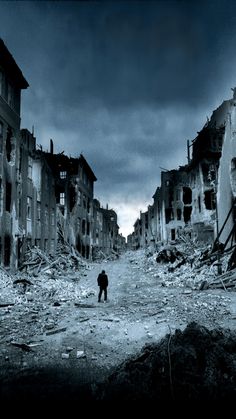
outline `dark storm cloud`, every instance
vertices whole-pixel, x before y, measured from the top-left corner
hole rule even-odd
[[[38,143],[48,148],[49,138],[53,138],[56,150],[75,156],[83,152],[98,178],[96,190],[101,200],[111,202],[120,206],[124,214],[127,207],[137,208],[149,202],[160,180],[160,167],[171,169],[186,163],[186,139],[193,139],[215,107],[230,95],[230,88],[235,85],[236,29],[236,4],[232,1],[207,1],[79,2],[0,2],[1,29],[0,34],[30,83],[30,88],[23,94],[22,125],[30,128],[34,125]]]

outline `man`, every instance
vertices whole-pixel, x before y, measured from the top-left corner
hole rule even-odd
[[[101,302],[101,298],[103,291],[104,293],[104,303],[107,299],[107,293],[108,281],[108,277],[105,272],[105,270],[101,270],[103,271],[99,274],[97,279],[98,285],[100,288],[99,294],[98,297],[98,302]]]

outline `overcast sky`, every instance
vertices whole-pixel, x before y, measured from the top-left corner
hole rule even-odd
[[[60,2],[50,1],[38,2],[10,1],[0,2],[0,35],[20,67],[30,86],[22,95],[22,128],[34,129],[37,141],[45,149],[49,149],[49,139],[53,138],[55,153],[64,150],[66,154],[77,157],[82,152],[98,179],[95,185],[95,195],[104,207],[107,203],[117,211],[120,231],[125,235],[133,231],[133,225],[141,210],[145,211],[148,204],[153,204],[152,196],[159,185],[161,168],[173,169],[186,164],[186,140],[194,138],[212,112],[222,101],[231,97],[231,87],[236,86],[236,1],[216,0],[160,1]]]

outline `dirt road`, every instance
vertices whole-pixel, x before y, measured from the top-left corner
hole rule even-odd
[[[100,263],[93,263],[74,286],[89,290],[85,296],[76,300],[61,299],[58,304],[49,304],[45,301],[44,311],[48,324],[43,333],[35,333],[35,326],[37,319],[29,321],[29,316],[20,317],[21,321],[14,325],[16,337],[18,329],[21,339],[17,341],[32,342],[30,347],[21,347],[13,345],[12,338],[8,338],[6,334],[2,336],[0,350],[1,376],[1,399],[25,398],[34,397],[42,399],[52,398],[69,399],[90,399],[92,394],[97,391],[97,384],[105,379],[112,369],[129,356],[139,351],[145,343],[158,342],[166,333],[174,332],[176,328],[184,329],[189,322],[195,321],[210,328],[219,327],[229,327],[235,330],[236,322],[236,293],[217,290],[196,291],[188,287],[176,286],[165,286],[165,273],[161,267],[152,263],[140,253],[129,252],[116,261]],[[107,303],[98,303],[97,299],[98,289],[96,280],[101,269],[105,269],[109,277],[108,298]],[[15,307],[9,315],[1,316],[2,324],[6,329],[9,321],[13,321]],[[57,327],[50,329],[50,319],[57,315]],[[32,316],[34,302],[31,302],[30,318],[40,317],[40,312]],[[26,323],[27,333],[24,328],[24,336],[20,333]]]

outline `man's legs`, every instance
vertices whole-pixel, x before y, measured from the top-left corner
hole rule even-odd
[[[102,289],[100,286],[100,289],[98,297],[98,302],[100,302],[102,293]]]
[[[104,301],[108,300],[107,299],[107,288],[104,288]]]

